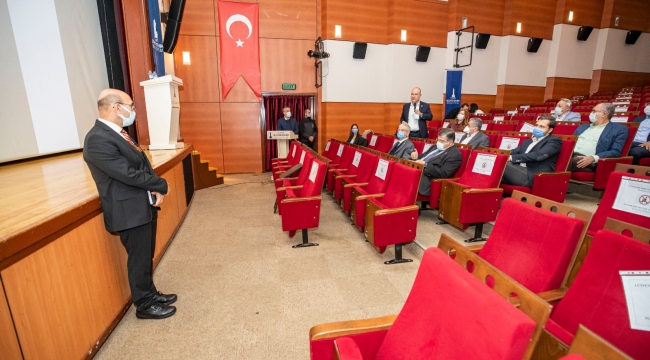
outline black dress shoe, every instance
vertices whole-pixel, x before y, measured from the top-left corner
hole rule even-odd
[[[162,319],[167,318],[175,314],[176,310],[175,306],[163,305],[165,304],[154,303],[152,306],[144,310],[137,310],[136,313],[137,318],[142,319]]]
[[[158,293],[154,295],[154,301],[155,301],[160,304],[165,305],[170,305],[175,302],[176,302],[177,298],[177,294],[164,294],[160,292],[156,292]]]

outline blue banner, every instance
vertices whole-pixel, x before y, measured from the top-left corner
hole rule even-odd
[[[452,109],[460,107],[461,101],[461,90],[463,70],[447,70],[446,84],[445,103],[445,115],[449,113]]]
[[[152,50],[152,56],[155,68],[154,70],[158,77],[165,76],[165,70],[162,33],[160,22],[160,13],[158,0],[147,0],[148,14],[151,40]]]

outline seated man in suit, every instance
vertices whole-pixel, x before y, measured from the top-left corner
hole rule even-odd
[[[610,121],[615,111],[614,105],[610,103],[602,103],[595,106],[589,116],[591,124],[586,124],[579,126],[573,134],[579,136],[575,146],[572,160],[570,165],[569,170],[573,172],[594,172],[599,158],[611,158],[620,157],[624,145],[628,136],[628,128],[624,125],[614,123]]]
[[[502,183],[511,185],[532,187],[534,175],[540,172],[554,172],[557,158],[562,146],[562,140],[552,135],[556,122],[552,116],[542,116],[537,120],[532,138],[524,140],[522,144],[510,152],[510,157],[503,174]]]
[[[423,195],[430,195],[431,180],[439,178],[450,178],[460,168],[462,160],[462,154],[454,144],[455,134],[452,130],[444,128],[440,131],[436,145],[431,147],[420,156],[415,149],[411,154],[411,159],[419,163],[424,164],[425,167],[423,171],[418,192]]]
[[[478,118],[473,118],[469,120],[468,125],[463,130],[466,134],[460,140],[460,144],[467,144],[472,145],[472,149],[475,149],[480,146],[486,147],[490,147],[490,138],[486,135],[481,132],[482,120]]]
[[[561,98],[558,102],[555,109],[552,111],[552,115],[553,115],[556,121],[581,121],[581,117],[579,113],[573,112],[570,111],[572,106],[572,100],[565,98]]]
[[[635,137],[633,141],[628,155],[633,157],[633,164],[638,165],[641,159],[650,157],[650,102],[646,102],[644,110],[645,116],[638,116],[632,121],[640,123],[640,124]]]
[[[399,158],[410,159],[410,155],[415,148],[413,143],[409,140],[410,126],[404,123],[400,123],[396,136],[398,140],[393,146],[389,153],[389,155],[395,156]]]
[[[399,122],[408,124],[411,130],[410,137],[422,138],[426,139],[428,136],[427,126],[426,122],[431,121],[433,117],[428,103],[420,101],[421,93],[421,89],[417,87],[412,89],[410,99],[411,99],[410,103],[404,104],[402,114]]]

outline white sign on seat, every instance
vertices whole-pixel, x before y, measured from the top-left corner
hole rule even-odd
[[[612,208],[618,210],[650,218],[650,180],[640,179],[624,176],[623,176]]]
[[[463,132],[455,132],[455,143],[459,143],[461,138],[466,134]]]
[[[448,128],[450,124],[450,122],[444,122],[442,127],[444,128]]]
[[[499,149],[506,150],[510,150],[514,149],[519,146],[519,138],[503,137]]]
[[[312,183],[315,182],[316,177],[318,172],[319,164],[315,161],[313,161],[309,177],[309,179]]]
[[[376,171],[375,176],[378,177],[383,180],[387,180],[386,179],[387,170],[389,163],[388,161],[383,159],[379,159],[378,165]]]
[[[372,146],[375,146],[378,136],[373,136],[370,142],[371,147]]]
[[[491,175],[496,159],[496,155],[488,154],[478,154],[473,168],[472,172],[485,175]]]
[[[342,154],[344,147],[344,146],[345,145],[341,144],[340,143],[339,148],[337,152],[337,156],[339,156],[339,158]]]
[[[487,130],[488,124],[482,124],[481,129],[483,131]]]
[[[503,121],[505,117],[506,116],[494,116],[493,120],[496,121]]]
[[[628,122],[628,116],[613,116],[611,119],[612,122]]]
[[[304,160],[306,153],[306,151],[303,151],[300,159],[300,164],[304,164]]]
[[[430,149],[434,144],[430,143],[427,143],[424,145],[423,152],[424,153]]]
[[[353,166],[358,167],[360,160],[362,156],[361,152],[357,151],[356,150],[352,164]]]
[[[325,146],[325,151],[328,151],[331,143],[331,141],[328,141],[326,147]],[[294,149],[294,155],[295,153],[295,147]]]
[[[521,127],[519,131],[520,132],[528,132],[532,133],[535,127],[531,124],[527,123],[524,123]]]
[[[619,271],[624,289],[630,322],[631,329],[650,331],[650,301],[647,300],[650,299],[650,271]]]

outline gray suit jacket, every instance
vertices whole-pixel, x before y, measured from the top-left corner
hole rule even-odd
[[[475,149],[480,146],[489,147],[490,147],[490,138],[486,135],[480,131],[477,134],[472,137],[468,143],[470,145],[472,145],[472,149]],[[461,143],[466,139],[468,135],[466,134],[461,138],[459,143]]]
[[[388,155],[392,155],[398,157],[398,158],[411,159],[410,154],[415,150],[415,146],[409,139],[405,139],[396,149],[391,149],[391,150]]]
[[[557,121],[577,121],[577,122],[581,121],[581,117],[580,113],[570,111],[566,113],[562,119],[563,120],[557,120],[558,117],[554,115]]]

